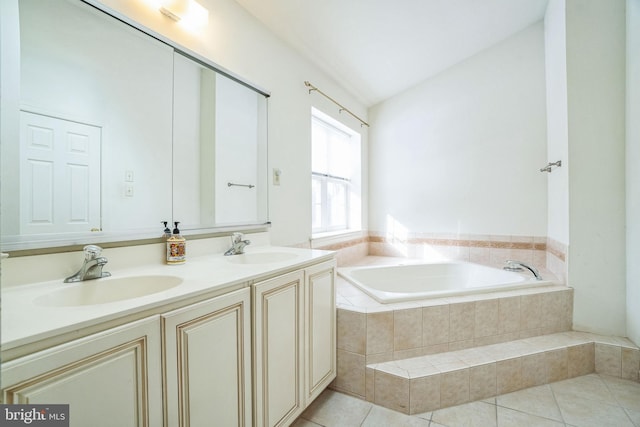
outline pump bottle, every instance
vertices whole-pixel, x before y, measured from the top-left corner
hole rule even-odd
[[[166,242],[167,247],[166,258],[167,264],[173,265],[178,264],[182,264],[186,262],[186,239],[180,235],[180,231],[178,227],[179,222],[174,222],[175,227],[172,235]]]

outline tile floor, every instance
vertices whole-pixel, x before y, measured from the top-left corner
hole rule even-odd
[[[411,416],[405,415],[332,390],[326,390],[302,415],[292,427],[371,427],[376,426],[385,427],[404,426],[427,427],[560,427],[564,426],[579,427],[640,427],[640,383],[598,374],[583,376],[502,395],[492,398]]]

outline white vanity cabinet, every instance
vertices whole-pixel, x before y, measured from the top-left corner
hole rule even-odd
[[[292,423],[312,400],[334,379],[336,374],[335,261],[329,261],[258,283],[253,286],[252,306],[253,310],[254,422],[255,427],[286,426]]]
[[[246,288],[194,304],[162,315],[164,370],[166,381],[165,426],[222,426],[251,426],[251,334],[250,289]]]
[[[77,427],[147,426],[154,427],[162,424],[162,397],[159,316],[153,316],[44,350],[4,363],[2,367],[2,395],[4,403],[35,404],[70,404],[70,425]]]
[[[336,339],[336,306],[335,289],[336,265],[335,261],[329,261],[305,269],[305,400],[307,404],[314,400],[336,377],[336,350],[337,346]]]
[[[154,306],[141,306],[117,317],[104,316],[92,323],[74,322],[56,337],[65,343],[46,348],[44,342],[36,340],[22,344],[16,358],[3,363],[1,369],[2,403],[33,404],[70,404],[70,425],[74,427],[117,427],[289,426],[336,376],[336,353],[335,260],[322,253],[320,259],[308,259],[287,266],[255,274],[253,265],[233,283],[224,283],[225,288],[211,289],[204,287],[201,293],[183,299],[162,301]],[[75,339],[75,334],[90,333],[84,326],[103,331]],[[71,316],[81,312],[69,310]]]

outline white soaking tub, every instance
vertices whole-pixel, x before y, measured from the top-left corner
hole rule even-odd
[[[521,274],[478,264],[463,262],[445,262],[443,263],[430,263],[383,266],[350,267],[338,269],[338,274],[379,302],[386,303],[464,295],[515,289],[553,285],[551,280],[536,280],[527,270]]]

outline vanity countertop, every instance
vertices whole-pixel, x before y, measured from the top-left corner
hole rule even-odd
[[[87,328],[103,325],[117,324],[118,319],[125,319],[137,315],[151,315],[171,310],[198,298],[212,297],[249,286],[257,280],[285,273],[313,263],[330,260],[334,253],[330,251],[269,246],[246,248],[245,255],[224,256],[220,254],[192,257],[183,265],[152,265],[119,270],[110,268],[111,277],[98,280],[67,284],[59,280],[3,288],[2,293],[1,351],[5,351],[57,336],[73,334]],[[51,301],[52,292],[62,296],[69,288],[72,294],[79,287],[102,281],[99,285],[108,285],[107,281],[125,278],[135,284],[134,277],[141,277],[148,282],[153,281],[153,276],[160,276],[158,280],[168,277],[182,282],[173,287],[143,296],[96,304],[68,305],[63,301],[53,305],[42,301]]]

